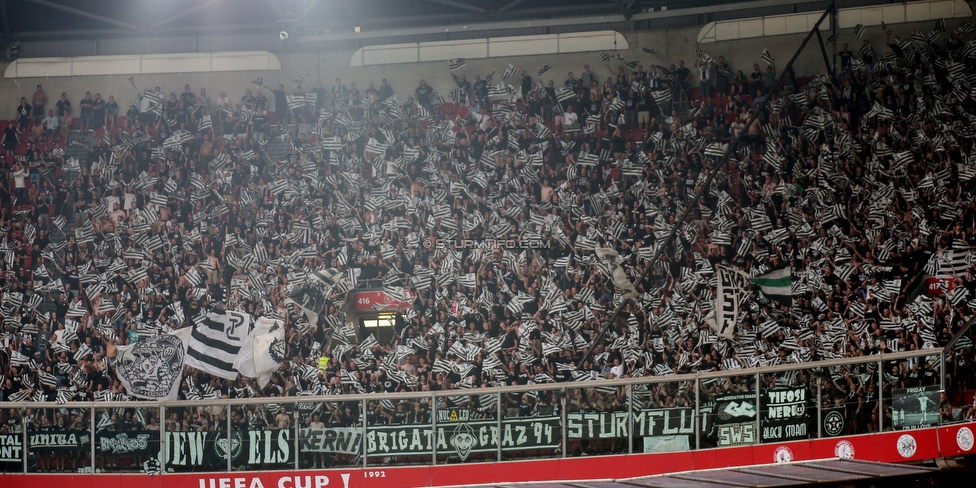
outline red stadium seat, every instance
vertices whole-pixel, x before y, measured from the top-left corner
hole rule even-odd
[[[117,126],[120,127],[126,127],[127,123],[127,117],[125,116],[120,116],[118,119]]]

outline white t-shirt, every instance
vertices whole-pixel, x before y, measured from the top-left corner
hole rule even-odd
[[[564,114],[564,125],[576,125],[578,121],[578,114],[574,112],[568,112]]]
[[[14,172],[15,188],[26,188],[25,182],[25,178],[30,174],[26,169],[22,169]]]

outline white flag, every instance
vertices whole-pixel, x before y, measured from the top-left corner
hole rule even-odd
[[[252,346],[253,350],[253,365],[257,375],[258,386],[264,388],[269,382],[274,372],[278,370],[281,363],[284,359],[285,349],[284,328],[279,326],[272,329],[270,332],[254,337]]]
[[[125,389],[133,397],[150,400],[178,400],[178,391],[183,375],[183,368],[192,329],[188,327],[173,332],[145,339],[133,345],[119,346],[114,366],[117,376]]]
[[[611,262],[614,267],[612,271],[612,279],[617,291],[622,294],[624,300],[635,298],[638,294],[633,284],[629,279],[621,266],[617,262],[619,254],[614,250],[610,248],[601,248],[595,249],[596,255],[601,259]]]
[[[259,385],[262,389],[270,379],[270,374],[277,370],[279,361],[273,365],[273,370],[265,374],[263,379],[258,363],[266,363],[266,357],[258,359],[262,356],[268,356],[270,348],[262,342],[259,347],[258,338],[267,335],[273,331],[280,332],[283,347],[283,321],[261,317],[256,320],[253,328],[243,342],[239,353],[234,362],[234,368],[244,376],[259,379]]]

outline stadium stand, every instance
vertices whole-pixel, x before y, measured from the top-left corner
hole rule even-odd
[[[772,94],[774,71],[754,66],[752,77],[703,53],[694,69],[608,65],[610,77],[585,69],[559,83],[522,70],[468,82],[463,66],[451,71],[457,87],[444,97],[423,83],[415,88],[335,86],[307,91],[264,87],[261,79],[238,101],[185,87],[180,94],[148,89],[125,111],[99,94],[50,106],[41,86],[2,129],[3,327],[0,401],[132,400],[117,372],[118,351],[173,331],[192,328],[226,311],[282,323],[279,367],[263,381],[231,371],[235,380],[187,365],[176,380],[178,399],[273,397],[379,392],[459,390],[459,400],[438,407],[467,408],[472,418],[494,418],[497,406],[469,392],[488,386],[569,382],[770,366],[944,346],[962,329],[976,304],[972,248],[976,243],[972,114],[976,48],[966,26],[936,38],[893,39],[888,53],[842,51],[839,75],[793,78]],[[173,413],[171,418],[105,412],[99,429],[213,430],[230,416],[235,427],[287,428],[293,418],[281,408],[198,408]],[[792,375],[785,383],[822,384],[825,406],[847,406],[848,433],[871,432],[898,412],[880,411],[878,374],[859,366],[823,377]],[[396,311],[394,339],[384,344],[344,317],[352,292],[375,287],[411,305]],[[939,408],[952,418],[973,417],[972,342],[964,336],[946,359],[949,396]],[[755,283],[735,329],[724,332],[715,312],[719,269],[733,268]],[[434,407],[425,400],[369,402],[368,424],[425,423]],[[566,408],[581,412],[619,410],[626,400],[622,388],[576,389]],[[932,385],[940,362],[912,360],[890,365],[887,387]],[[504,416],[550,415],[562,405],[553,391],[502,398]],[[306,426],[356,425],[360,412],[337,399],[305,417]],[[661,385],[639,399],[643,407],[694,406],[688,385]],[[87,425],[89,418],[54,411],[32,417],[33,427]],[[746,381],[711,383],[704,395],[753,390]],[[70,456],[39,460],[40,470],[70,469]],[[12,411],[0,413],[3,434],[18,432]],[[924,275],[949,276],[926,294]],[[719,173],[699,202],[692,199],[711,173]],[[716,164],[741,134],[742,142],[722,168]],[[622,311],[601,335],[601,326],[623,301]],[[661,247],[675,225],[679,239]],[[626,451],[625,445],[582,448]],[[676,220],[691,205],[688,220]]]

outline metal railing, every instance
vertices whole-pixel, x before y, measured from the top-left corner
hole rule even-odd
[[[0,469],[10,472],[36,472],[58,470],[142,471],[144,459],[158,458],[161,470],[205,472],[458,463],[543,457],[654,452],[754,444],[769,440],[785,410],[770,403],[767,393],[796,391],[800,415],[793,419],[792,434],[774,441],[841,434],[823,432],[823,415],[830,398],[839,397],[824,390],[842,388],[845,381],[853,381],[866,397],[844,405],[849,413],[839,428],[835,421],[830,428],[852,434],[906,427],[904,391],[887,375],[894,366],[917,362],[930,365],[929,393],[942,391],[945,383],[944,350],[940,348],[758,368],[661,376],[423,392],[149,402],[0,403],[8,421],[7,434],[0,434]],[[158,430],[149,430],[141,424],[108,417],[112,415],[159,419]],[[84,431],[57,427],[59,421],[72,415],[83,420]],[[920,426],[937,425],[939,417],[937,406],[924,411]],[[181,419],[211,419],[211,425],[187,425]],[[11,462],[14,450],[3,447],[20,445],[18,463]],[[878,401],[874,419],[864,409]],[[747,417],[741,422],[731,422],[730,413]]]

